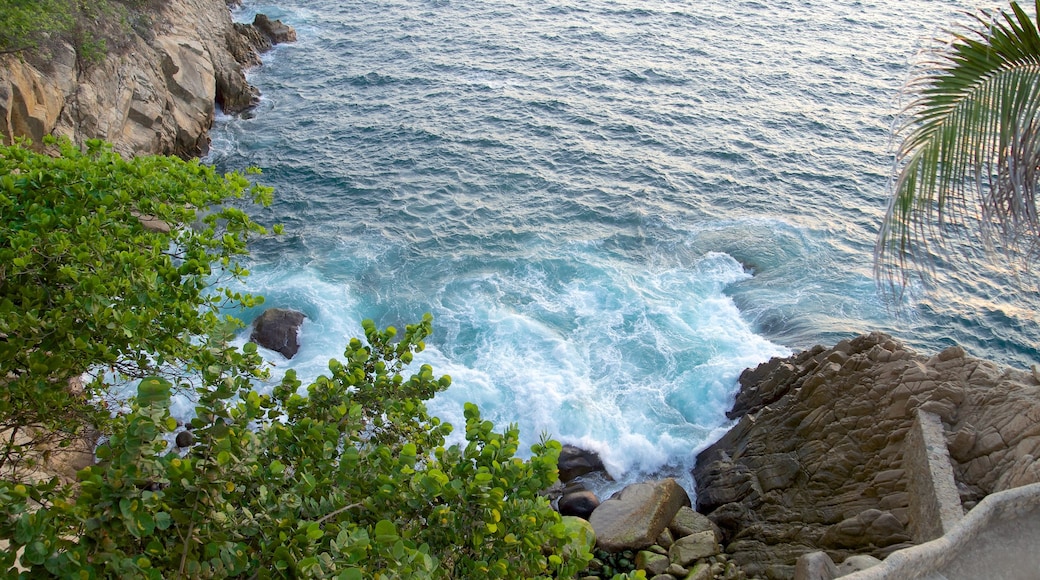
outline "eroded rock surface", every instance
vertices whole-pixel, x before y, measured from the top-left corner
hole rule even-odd
[[[916,467],[903,462],[903,444],[918,407],[940,416],[954,463],[954,474],[965,510],[990,493],[1040,480],[1040,387],[1032,373],[1006,368],[967,355],[957,346],[930,357],[919,355],[885,334],[873,333],[828,348],[818,347],[787,358],[777,358],[744,373],[732,417],[741,419],[721,440],[700,454],[695,471],[697,507],[722,529],[727,552],[751,576],[790,578],[799,555],[822,549],[837,563],[858,552],[881,558],[909,543],[908,482]]]
[[[96,64],[79,61],[70,45],[52,47],[47,54],[0,55],[0,137],[8,143],[16,136],[26,136],[38,144],[45,135],[65,136],[78,143],[95,137],[111,141],[116,151],[126,156],[153,153],[192,157],[201,155],[208,149],[208,135],[218,104],[228,113],[242,112],[257,103],[259,92],[246,81],[243,68],[259,64],[256,43],[233,26],[227,4],[222,0],[171,0],[157,4],[147,16],[151,26],[128,30],[124,45]],[[291,29],[276,21],[280,35],[287,37]]]

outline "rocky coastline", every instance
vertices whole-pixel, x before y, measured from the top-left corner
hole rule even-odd
[[[639,567],[656,573],[655,578],[794,578],[800,557],[821,552],[850,571],[922,541],[911,504],[916,473],[906,440],[920,411],[938,417],[949,453],[957,495],[963,510],[969,510],[988,495],[1040,481],[1040,381],[1035,373],[1007,368],[972,357],[956,346],[929,357],[914,352],[889,335],[871,333],[827,347],[820,346],[745,370],[730,418],[739,421],[730,431],[697,457],[695,501],[671,480],[642,483],[602,502],[582,486],[581,480],[604,470],[596,456],[569,447],[561,459],[562,486],[556,500],[561,512],[588,520],[600,543],[602,557],[591,571],[604,578],[614,570]],[[80,63],[70,45],[57,46],[47,55],[0,55],[0,134],[6,143],[22,135],[38,143],[46,135],[64,136],[78,143],[95,138],[106,139],[122,155],[167,154],[190,158],[205,154],[217,107],[231,114],[246,112],[258,102],[259,92],[246,81],[245,70],[260,64],[259,53],[277,43],[295,40],[293,29],[261,16],[252,24],[233,24],[226,0],[171,0],[158,4],[150,29],[134,31],[125,48],[93,64]],[[294,350],[300,316],[291,330],[278,335],[278,344]]]
[[[260,92],[246,81],[245,70],[260,63],[259,53],[279,42],[295,41],[295,32],[289,27],[260,15],[253,24],[233,24],[229,8],[239,0],[171,0],[153,5],[147,15],[150,26],[129,29],[118,50],[111,51],[98,62],[83,62],[69,43],[56,43],[41,53],[0,54],[0,137],[8,144],[14,137],[28,137],[38,144],[45,135],[65,136],[77,144],[95,138],[112,142],[114,150],[123,155],[164,154],[186,158],[199,157],[209,149],[208,132],[213,123],[217,106],[230,115],[246,111],[258,102]]]
[[[654,578],[830,578],[875,564],[897,551],[935,538],[914,500],[928,467],[913,449],[911,432],[922,413],[935,420],[939,444],[948,450],[955,519],[992,494],[1040,482],[1040,381],[1034,372],[1012,369],[970,356],[957,346],[928,357],[915,352],[887,334],[871,333],[827,347],[818,346],[785,358],[775,358],[741,374],[739,392],[729,416],[739,421],[725,436],[699,454],[693,473],[696,484],[694,508],[714,525],[719,546],[713,555],[694,564],[701,576],[667,574]],[[588,518],[597,534],[615,535],[604,526],[597,498],[582,497],[581,476],[574,478],[560,500],[561,512],[571,511],[568,494],[582,499],[574,505],[594,506]],[[623,549],[664,551],[673,538],[644,535],[642,540]],[[807,562],[826,556],[831,576],[808,574]],[[568,467],[593,463],[578,450],[570,450],[563,459]],[[639,508],[652,513],[667,501]]]

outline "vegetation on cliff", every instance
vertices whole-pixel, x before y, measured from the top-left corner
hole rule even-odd
[[[120,36],[144,18],[144,9],[152,0],[93,0],[89,2],[69,2],[65,0],[0,0],[0,54],[45,49],[50,42],[67,41],[73,44],[81,58],[92,60],[103,56],[111,43],[118,45]]]
[[[540,492],[555,480],[559,443],[546,440],[532,448],[529,460],[517,459],[518,435],[515,425],[500,433],[471,404],[466,407],[465,444],[447,446],[451,426],[427,414],[424,402],[451,383],[425,365],[407,378],[403,371],[432,329],[429,315],[402,333],[364,322],[365,340],[351,340],[340,360],[305,389],[291,372],[268,393],[255,388],[265,376],[255,345],[228,347],[219,308],[258,300],[212,286],[214,278],[247,274],[236,262],[250,236],[266,232],[235,205],[242,196],[264,204],[272,193],[236,174],[218,176],[210,167],[169,157],[122,158],[98,141],[84,153],[64,142],[56,158],[32,152],[19,145],[0,148],[0,401],[4,446],[0,471],[0,538],[11,546],[0,554],[0,576],[16,574],[16,563],[35,576],[149,578],[179,577],[498,578],[572,577],[590,561],[589,545],[577,542]],[[88,424],[98,425],[106,436],[96,451],[99,462],[80,471],[76,485],[34,478],[33,471],[62,440],[40,443],[56,434],[73,435]],[[182,428],[169,413],[172,392],[188,393],[198,402],[189,428],[193,443],[181,449],[168,443]],[[136,399],[110,411],[103,402],[112,380],[140,377]],[[94,377],[84,393],[67,388],[68,380],[85,372]],[[161,227],[144,227],[154,217]]]

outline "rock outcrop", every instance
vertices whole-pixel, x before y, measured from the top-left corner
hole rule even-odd
[[[96,137],[112,142],[115,150],[124,155],[156,153],[192,157],[201,155],[209,148],[207,132],[213,123],[216,105],[231,114],[243,111],[258,103],[259,92],[247,82],[242,68],[260,64],[256,51],[259,44],[233,26],[227,4],[222,0],[169,0],[149,9],[150,26],[135,26],[100,63],[82,62],[69,44],[58,44],[47,49],[47,54],[0,55],[0,134],[5,143],[17,136],[29,137],[38,144],[44,135],[65,136],[78,143]],[[284,26],[274,20],[283,39],[289,36]],[[265,37],[267,47],[274,40]]]
[[[695,471],[697,507],[723,530],[727,553],[751,576],[785,578],[793,576],[798,556],[821,549],[838,563],[856,553],[881,557],[910,544],[909,482],[916,468],[912,458],[904,458],[904,442],[918,409],[939,415],[953,462],[954,478],[965,510],[989,494],[1040,480],[1040,385],[1032,373],[1002,367],[967,355],[957,346],[929,358],[915,353],[885,334],[873,333],[828,348],[818,347],[784,359],[774,359],[744,373],[732,416],[741,420],[723,438],[700,454]]]
[[[287,358],[291,359],[299,350],[299,331],[306,317],[302,312],[277,308],[272,308],[263,312],[253,323],[250,340],[260,346],[280,353]]]

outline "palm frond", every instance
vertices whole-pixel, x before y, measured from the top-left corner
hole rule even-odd
[[[1040,159],[1040,32],[1035,21],[1014,1],[1008,11],[978,12],[969,25],[950,33],[950,38],[920,61],[905,88],[912,98],[903,112],[903,121],[895,135],[902,140],[896,152],[896,168],[890,186],[890,203],[875,249],[875,272],[880,280],[905,283],[910,272],[918,270],[927,280],[933,271],[933,256],[947,257],[954,247],[976,249],[981,241],[983,249],[1031,259],[1040,247],[1040,225],[1036,204]]]

